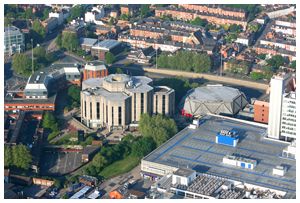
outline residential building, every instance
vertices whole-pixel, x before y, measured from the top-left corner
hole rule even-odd
[[[58,25],[62,25],[64,22],[69,16],[69,12],[65,9],[57,10],[56,8],[55,10],[49,13],[49,18],[57,18],[58,22]]]
[[[127,58],[132,60],[138,63],[151,65],[152,60],[156,55],[158,51],[157,51],[151,46],[143,49],[133,50],[129,53]]]
[[[57,28],[58,24],[58,18],[54,17],[51,17],[47,19],[46,20],[41,22],[42,26],[45,28],[46,32],[46,33],[50,33],[51,32],[55,29]]]
[[[91,51],[91,55],[94,56],[98,57],[99,60],[105,60],[105,55],[107,52],[111,52],[112,54],[116,55],[123,51],[122,47],[122,43],[121,43],[116,40],[103,40],[103,41],[96,43],[93,47],[92,45]]]
[[[108,71],[106,66],[103,62],[99,61],[91,61],[93,62],[88,62],[85,66],[83,73],[83,81],[84,81],[91,78],[99,78],[106,77],[108,75]]]
[[[11,55],[15,53],[19,53],[23,51],[25,47],[25,40],[24,35],[18,28],[14,26],[9,26],[11,27],[5,27],[4,32],[4,53],[7,54]]]
[[[145,113],[152,114],[153,112],[160,113],[168,116],[172,116],[174,112],[174,105],[175,93],[172,89],[165,87],[157,87],[159,88],[152,87],[152,79],[144,76],[130,76],[123,74],[111,74],[104,78],[94,78],[83,81],[81,95],[81,119],[84,124],[91,128],[95,128],[106,127],[110,130],[117,128],[118,129],[124,129],[128,128],[130,124],[136,124],[140,119],[141,114]],[[156,100],[154,104],[154,96]]]
[[[246,12],[242,9],[232,8],[220,5],[208,4],[179,4],[179,6],[186,9],[191,10],[207,13],[219,15],[222,15],[236,17],[245,18],[247,17]]]
[[[70,24],[69,23],[63,31],[63,33],[67,32],[71,33],[75,33],[77,36],[79,38],[83,36],[84,36],[85,31],[84,27],[85,27],[84,21],[81,19],[79,20],[73,20]]]
[[[85,22],[88,23],[103,24],[101,20],[99,20],[105,16],[105,11],[103,6],[96,6],[98,7],[93,7],[91,10],[86,12],[85,15]]]
[[[285,6],[280,7],[277,9],[273,9],[270,11],[266,12],[266,13],[270,19],[278,18],[279,17],[284,16],[296,11],[296,7],[294,4],[293,6],[287,5],[283,5]]]
[[[180,7],[180,8],[169,7],[165,7],[163,8],[157,8],[155,11],[155,16],[158,17],[169,16],[175,19],[180,19],[185,21],[194,19],[197,17],[204,19],[211,23],[218,25],[231,24],[229,25],[234,24],[241,25],[245,31],[247,25],[247,21],[245,17],[240,17],[230,16],[222,14],[214,14],[206,12],[202,12],[188,9]]]
[[[80,45],[82,49],[86,52],[91,52],[92,45],[93,47],[97,42],[99,40],[92,38],[80,38]]]

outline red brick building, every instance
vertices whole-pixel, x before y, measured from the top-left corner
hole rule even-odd
[[[257,100],[254,103],[254,121],[262,123],[268,123],[269,111],[269,102],[265,101],[261,101]]]
[[[159,8],[155,10],[155,16],[157,17],[170,16],[173,18],[183,20],[192,20],[196,18],[197,17],[204,19],[211,23],[219,25],[221,25],[230,24],[228,25],[234,24],[241,25],[245,31],[247,26],[247,22],[246,18],[242,17],[238,17],[221,14],[221,15],[217,14],[201,12],[193,10],[189,10],[184,8]]]
[[[242,18],[246,18],[246,13],[244,10],[240,9],[230,8],[226,7],[222,7],[219,5],[212,5],[206,4],[208,5],[200,4],[179,4],[180,7],[190,10],[199,11],[199,12],[212,14],[229,16]]]
[[[97,61],[92,61],[94,62],[90,62],[85,65],[83,76],[83,80],[86,80],[92,78],[99,78],[106,77],[108,75],[108,71],[105,64],[103,62]]]

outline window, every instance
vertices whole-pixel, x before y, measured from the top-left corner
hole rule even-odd
[[[165,95],[163,95],[162,100],[162,114],[165,115]]]
[[[122,107],[118,107],[118,124],[121,125],[122,125]]]
[[[97,102],[97,118],[99,121],[100,117],[100,102]]]
[[[156,110],[155,111],[157,115],[158,111],[158,95],[156,95],[156,102],[155,100],[156,104]]]
[[[108,106],[106,104],[106,123],[108,123]]]
[[[144,93],[141,93],[141,114],[144,113]]]
[[[90,102],[90,118],[92,118],[92,102]]]
[[[134,121],[136,121],[136,93],[134,93]]]
[[[86,100],[84,103],[84,113],[85,117],[87,117],[86,110],[87,112],[86,105]]]
[[[114,124],[114,107],[112,107],[112,127]]]

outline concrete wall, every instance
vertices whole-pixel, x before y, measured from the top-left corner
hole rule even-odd
[[[144,68],[144,70],[145,72],[161,74],[165,74],[173,76],[179,76],[191,78],[201,78],[214,81],[223,83],[223,82],[241,86],[253,88],[255,87],[256,89],[267,90],[267,89],[269,86],[270,85],[251,81],[242,80],[234,78],[226,77],[222,76],[224,77],[214,75],[199,73],[189,72],[173,70],[163,69],[148,68]]]

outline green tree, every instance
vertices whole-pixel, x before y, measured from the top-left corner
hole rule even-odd
[[[46,53],[46,52],[45,48],[41,46],[38,46],[34,48],[33,51],[33,56],[41,59],[45,59]]]
[[[58,131],[58,124],[54,115],[52,112],[47,111],[44,115],[43,121],[42,126],[43,124],[43,128],[47,128],[50,129],[55,132],[56,131]]]
[[[16,145],[12,147],[12,154],[13,166],[14,166],[21,169],[28,170],[32,161],[32,157],[28,148],[25,146],[21,144],[22,145]]]
[[[10,147],[6,145],[5,144],[4,151],[4,165],[7,169],[8,168],[13,165],[12,152],[11,147]]]
[[[232,24],[230,25],[228,30],[231,32],[237,33],[241,32],[242,28],[240,25],[234,24]]]
[[[33,19],[34,17],[34,15],[32,11],[32,8],[28,8],[27,10],[26,8],[24,15],[25,19]]]
[[[148,4],[143,4],[140,9],[140,14],[142,18],[147,17],[149,16],[150,12],[150,7],[149,9],[150,5]]]
[[[295,69],[296,69],[296,60],[293,60],[290,65],[290,68]]]
[[[132,148],[132,153],[133,155],[141,158],[148,154],[153,150],[156,148],[156,144],[153,139],[152,137],[140,137],[137,141],[133,143]]]
[[[72,51],[77,50],[77,49],[79,46],[79,41],[77,36],[76,33],[66,32],[65,31],[62,35],[62,47],[67,49],[68,51]]]
[[[163,116],[159,114],[157,115],[152,116],[152,117],[147,114],[142,114],[139,123],[139,130],[143,136],[147,136],[152,137],[156,144],[156,146],[160,146],[162,144],[171,137],[177,133],[177,127],[173,119],[163,117]]]
[[[27,55],[23,54],[18,54],[18,53],[14,55],[12,59],[12,67],[14,71],[18,74],[25,76],[29,76],[31,74],[32,70],[31,66],[32,64],[31,60]]]
[[[123,74],[123,70],[120,68],[116,68],[116,74]]]
[[[38,34],[38,35],[41,39],[45,39],[44,38],[46,34],[46,31],[44,27],[43,27],[38,19],[37,19],[33,21],[32,28],[34,32]]]
[[[125,14],[121,14],[120,17],[121,20],[125,20],[128,21],[129,19],[129,15]]]
[[[73,7],[72,7],[70,11],[70,15],[68,19],[68,21],[71,21],[73,19],[79,18],[84,16],[85,11],[83,6],[81,5],[77,5]]]
[[[80,91],[81,91],[79,87],[74,85],[73,85],[69,87],[68,90],[68,95],[71,99],[71,103],[75,105],[72,107],[76,106],[79,106],[80,102]]]
[[[55,40],[56,45],[60,48],[62,47],[62,34],[61,33],[59,34],[58,35]]]
[[[46,20],[49,16],[50,10],[51,12],[50,8],[45,8],[43,11],[43,13],[41,19],[42,20]]]
[[[231,43],[235,41],[237,38],[237,34],[235,33],[230,33],[226,35],[225,38],[225,39],[227,43]]]
[[[109,52],[108,51],[105,55],[105,60],[107,64],[113,64],[114,63],[116,59],[113,53]]]
[[[266,58],[266,54],[260,54],[256,56],[258,57],[258,58],[262,60],[265,60]]]
[[[106,166],[108,162],[104,156],[99,153],[97,153],[93,159],[92,162],[92,167],[93,165],[99,174],[101,170]]]
[[[208,24],[208,21],[204,19],[202,19],[198,17],[195,18],[195,19],[191,21],[192,26],[193,25],[196,25],[204,27]]]
[[[259,72],[251,72],[250,75],[251,79],[256,80],[260,80],[264,78],[264,74]]]
[[[280,55],[276,55],[271,58],[267,60],[268,65],[272,66],[273,67],[277,70],[280,66],[284,65],[285,61],[284,57]]]

